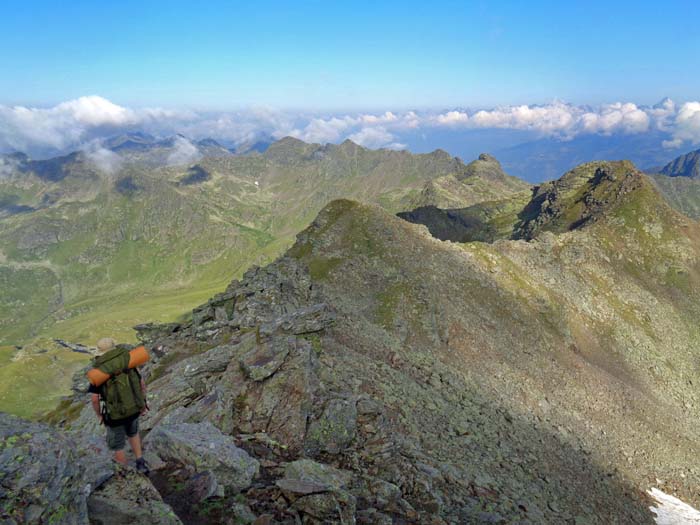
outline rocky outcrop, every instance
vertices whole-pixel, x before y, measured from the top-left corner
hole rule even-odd
[[[482,153],[477,159],[466,165],[462,164],[455,166],[455,170],[450,174],[427,181],[420,193],[410,204],[409,208],[425,208],[434,207],[444,209],[461,209],[480,203],[506,198],[521,192],[530,190],[529,185],[521,180],[506,174],[497,159],[490,155]]]
[[[396,215],[409,222],[426,225],[433,236],[439,239],[462,243],[476,241],[493,242],[499,239],[518,239],[531,240],[546,231],[560,233],[581,228],[595,222],[621,207],[628,195],[649,185],[649,181],[628,161],[614,162],[595,162],[582,165],[564,175],[561,179],[536,186],[528,194],[522,193],[489,202],[483,202],[457,209],[444,209],[434,206],[424,206]]]
[[[119,469],[112,478],[92,492],[88,500],[88,512],[90,525],[121,525],[129,523],[148,525],[181,525],[182,521],[178,518],[171,507],[163,501],[161,495],[147,478],[130,469]]]
[[[111,525],[134,522],[153,525],[173,525],[180,522],[149,481],[133,471],[120,469],[114,466],[100,440],[86,440],[45,425],[29,422],[0,412],[0,517],[4,525],[31,524]]]
[[[617,209],[627,195],[641,188],[645,183],[642,174],[628,161],[611,163],[605,162],[590,163],[577,167],[559,180],[536,187],[533,191],[532,199],[519,215],[521,222],[515,226],[513,238],[531,239],[544,231],[564,232],[579,228],[598,220],[608,212]]]
[[[188,423],[172,424],[163,424],[156,427],[149,435],[145,446],[163,462],[185,466],[197,472],[211,472],[210,484],[214,487],[221,487],[224,493],[227,491],[237,493],[249,487],[259,471],[259,464],[244,451],[236,446],[232,438],[223,434],[209,422],[197,424]],[[218,494],[218,489],[213,491]]]

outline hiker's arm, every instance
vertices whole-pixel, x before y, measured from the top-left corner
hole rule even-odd
[[[91,401],[93,409],[96,414],[101,419],[100,400],[99,394],[94,394],[94,392],[91,396]]]

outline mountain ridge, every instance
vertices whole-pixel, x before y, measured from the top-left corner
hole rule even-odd
[[[700,150],[696,150],[683,155],[682,155],[665,165],[661,170],[661,174],[671,177],[680,177],[697,178],[700,174]]]
[[[519,521],[526,523],[589,522],[654,523],[644,492],[654,485],[696,504],[699,398],[691,384],[699,335],[694,320],[700,308],[700,225],[671,209],[648,182],[627,191],[597,218],[571,230],[544,227],[533,239],[460,244],[438,241],[422,227],[397,218],[379,206],[338,199],[325,206],[287,252],[268,266],[252,268],[178,324],[138,326],[141,341],[163,348],[143,371],[155,398],[143,423],[147,447],[162,464],[156,486],[180,516],[198,515],[198,499],[185,499],[182,487],[190,485],[204,457],[218,484],[233,486],[196,444],[198,440],[231,440],[261,466],[255,489],[227,491],[256,516],[266,514],[283,523],[290,507],[310,523],[357,519],[370,522],[451,523]],[[79,394],[51,416],[71,432],[96,433],[94,416]],[[568,203],[591,180],[613,183],[588,165],[559,183],[559,198]],[[645,180],[623,163],[610,163],[619,182]],[[106,493],[119,500],[107,481]]]
[[[97,169],[83,152],[76,155],[60,180],[45,180],[30,172],[16,172],[0,181],[0,241],[3,247],[0,262],[0,281],[13,292],[0,299],[0,345],[18,345],[20,362],[2,365],[0,374],[10,374],[19,369],[22,356],[32,356],[35,350],[53,349],[55,338],[89,344],[106,331],[126,340],[133,339],[130,327],[147,319],[173,321],[251,265],[268,262],[288,248],[297,232],[305,227],[330,199],[347,196],[378,204],[394,212],[404,209],[421,193],[426,181],[464,169],[464,164],[443,152],[421,155],[385,150],[371,150],[355,145],[309,145],[292,138],[279,141],[264,153],[246,156],[205,156],[181,165],[151,167],[166,157],[160,146],[150,161],[142,152],[110,174]],[[32,410],[20,393],[0,389],[1,406]],[[493,196],[493,188],[476,176],[464,180],[475,184],[470,198]],[[67,387],[65,373],[58,382]]]

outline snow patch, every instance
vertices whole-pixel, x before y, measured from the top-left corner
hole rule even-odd
[[[647,492],[657,503],[658,507],[650,507],[650,510],[656,515],[655,520],[657,525],[700,525],[700,512],[677,498],[667,494],[656,488],[654,488]]]

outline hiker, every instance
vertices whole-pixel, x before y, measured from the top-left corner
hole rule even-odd
[[[117,370],[111,374],[110,378],[99,386],[90,385],[89,391],[92,395],[92,406],[101,424],[106,425],[106,439],[108,447],[114,454],[114,460],[123,465],[127,465],[125,446],[127,439],[136,459],[136,468],[140,472],[148,475],[149,469],[143,456],[139,428],[139,417],[148,410],[146,402],[146,386],[136,368],[128,368],[129,350],[123,347],[118,347],[112,338],[102,338],[97,343],[98,353],[94,360],[94,367],[110,367],[118,366]]]

